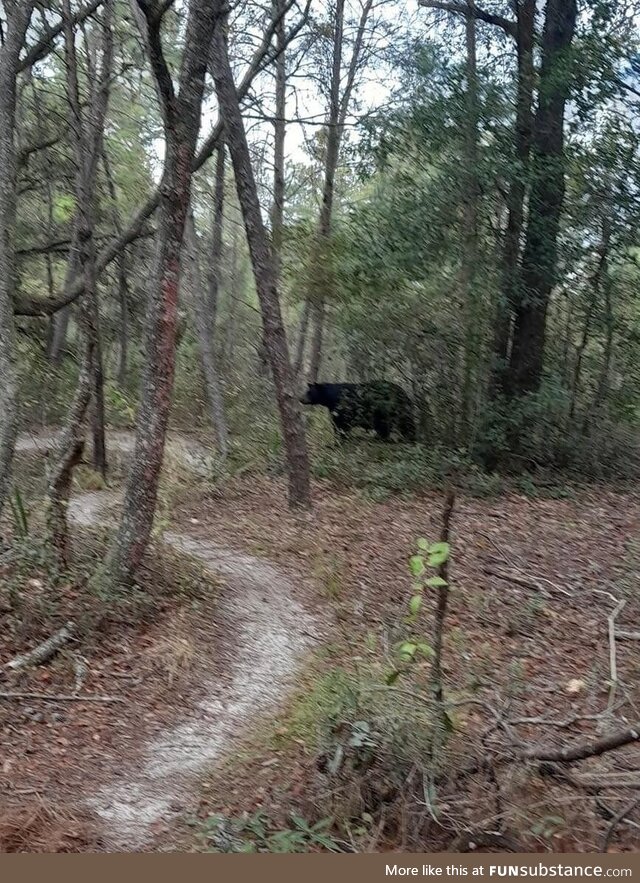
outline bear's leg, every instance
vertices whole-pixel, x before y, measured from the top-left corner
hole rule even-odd
[[[386,415],[375,415],[373,422],[373,426],[376,433],[381,440],[388,441],[390,437],[390,429],[389,422]]]
[[[349,425],[347,421],[345,421],[342,415],[336,412],[331,412],[331,417],[334,428],[334,434],[337,442],[340,444],[347,440],[349,432]]]

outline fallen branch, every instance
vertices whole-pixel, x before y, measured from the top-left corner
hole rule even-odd
[[[73,694],[77,695],[81,689],[85,681],[88,674],[88,667],[86,659],[79,654],[76,654],[73,661],[74,665],[75,680]]]
[[[626,605],[626,600],[622,600],[617,603],[615,608],[608,618],[609,651],[610,659],[610,687],[608,709],[612,707],[615,701],[615,697],[618,684],[617,663],[616,633],[615,626],[617,617]]]
[[[49,694],[28,692],[0,692],[0,699],[11,700],[40,700],[56,702],[83,702],[106,703],[123,703],[124,699],[120,697],[100,695],[53,694]]]
[[[553,590],[566,596],[572,597],[572,593],[549,580],[541,577],[527,577],[518,572],[510,572],[487,566],[482,569],[486,574],[528,589],[538,591],[546,597],[550,597],[550,593],[543,585],[544,582]]]
[[[640,804],[640,796],[638,796],[621,810],[612,820],[608,828],[604,838],[601,850],[602,853],[606,853],[608,849],[610,841],[618,825],[625,820],[628,815]]]
[[[31,666],[36,666],[42,664],[50,659],[54,654],[72,638],[75,627],[74,623],[69,621],[62,628],[32,650],[24,654],[19,655],[3,666],[3,670],[16,671]]]
[[[640,720],[632,725],[602,738],[581,743],[571,746],[558,747],[554,746],[532,746],[520,754],[520,759],[563,763],[569,763],[591,757],[599,756],[610,751],[615,750],[629,744],[640,741]]]
[[[616,630],[615,635],[616,639],[621,640],[640,641],[640,632],[636,632]]]

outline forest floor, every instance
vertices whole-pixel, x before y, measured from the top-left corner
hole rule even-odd
[[[0,700],[3,763],[0,850],[197,849],[189,819],[206,829],[207,819],[263,810],[281,826],[292,810],[310,819],[336,814],[338,787],[321,771],[320,755],[334,747],[317,736],[323,725],[316,688],[338,670],[375,669],[401,625],[411,588],[407,563],[419,536],[437,540],[443,498],[436,492],[375,502],[361,493],[326,482],[316,482],[314,514],[297,516],[286,509],[284,481],[248,474],[213,487],[203,477],[197,443],[176,439],[172,444],[179,460],[185,450],[193,476],[168,505],[145,586],[160,584],[152,615],[132,619],[123,611],[81,643],[87,673],[77,697],[66,701]],[[445,678],[455,696],[472,696],[477,704],[461,710],[456,721],[458,764],[475,755],[467,733],[484,729],[483,708],[509,709],[510,726],[522,743],[572,742],[640,717],[640,643],[616,641],[618,684],[610,715],[603,714],[611,700],[609,617],[623,599],[616,628],[634,632],[639,614],[640,495],[595,486],[568,499],[532,499],[516,493],[485,500],[458,496],[453,523],[451,575],[453,591],[447,623]],[[512,777],[502,787],[501,799],[513,802],[509,820],[527,849],[598,850],[611,820],[637,788],[640,750],[631,748],[580,764],[580,774],[599,787],[578,794],[564,782]],[[71,646],[46,666],[2,680],[6,692],[72,694],[78,659]],[[442,848],[462,826],[478,824],[478,808],[492,797],[490,784],[480,781],[448,800],[445,814],[422,848]],[[107,491],[76,494],[71,513],[79,530],[108,521],[113,499]],[[20,632],[6,607],[0,657],[3,663],[47,634]],[[368,848],[408,848],[395,824],[379,825],[364,838]],[[46,623],[43,581],[30,576],[19,588]],[[181,559],[203,569],[199,591],[177,591]],[[631,812],[615,833],[615,848],[637,845],[639,817]],[[58,591],[56,617],[81,607],[82,593],[69,585]],[[21,457],[28,457],[49,443],[45,437],[21,441]],[[117,697],[116,703],[78,701],[85,695]],[[130,448],[129,436],[112,436],[113,447]],[[181,557],[164,562],[163,543]],[[370,814],[361,797],[359,811],[369,825]]]

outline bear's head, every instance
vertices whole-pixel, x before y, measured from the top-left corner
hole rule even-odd
[[[301,396],[299,400],[301,404],[310,405],[315,405],[320,403],[318,384],[312,383],[313,384],[308,384],[306,392]]]

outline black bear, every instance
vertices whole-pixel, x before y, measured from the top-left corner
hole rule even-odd
[[[396,384],[382,381],[366,383],[319,383],[309,384],[307,391],[300,400],[302,404],[323,406],[328,408],[338,437],[344,438],[352,428],[358,427],[374,431],[382,440],[387,440],[394,434],[410,442],[415,442],[415,427],[411,400],[404,390]]]

